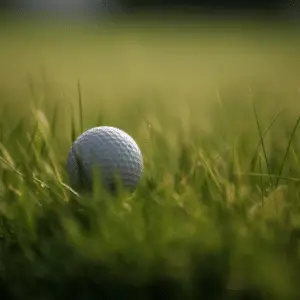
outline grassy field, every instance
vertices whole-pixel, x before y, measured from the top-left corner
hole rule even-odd
[[[141,20],[93,23],[83,25],[50,24],[21,20],[2,21],[0,28],[0,241],[0,293],[6,299],[133,299],[146,300],[161,297],[168,299],[299,299],[300,255],[299,251],[300,225],[300,184],[299,88],[300,62],[298,33],[291,27],[253,20],[238,23],[207,20],[200,22],[172,19],[151,21],[141,18]],[[69,188],[65,168],[65,160],[72,142],[84,129],[100,125],[116,126],[129,133],[138,142],[144,157],[144,174],[140,185],[132,196],[123,191],[117,196],[112,196],[96,186],[93,195],[84,195]]]

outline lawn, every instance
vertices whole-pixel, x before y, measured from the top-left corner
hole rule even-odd
[[[173,18],[167,19],[141,17],[130,20],[109,20],[82,24],[66,23],[45,23],[24,19],[2,19],[0,26],[0,251],[0,291],[5,299],[153,299],[157,297],[168,299],[299,299],[298,279],[300,275],[300,196],[299,77],[300,73],[299,36],[292,26],[252,20],[236,22],[207,19],[200,21]],[[97,184],[92,194],[84,194],[70,187],[65,168],[67,154],[74,139],[87,128],[108,125],[118,127],[130,134],[138,143],[144,157],[144,173],[140,184],[133,194],[122,191],[112,197]]]

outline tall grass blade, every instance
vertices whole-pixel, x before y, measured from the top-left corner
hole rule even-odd
[[[74,142],[76,140],[77,136],[76,123],[74,111],[73,107],[71,107],[71,112],[72,110],[71,117],[71,141]]]
[[[261,192],[261,203],[263,207],[264,204],[264,183],[262,173],[263,173],[262,166],[262,162],[261,155],[259,155],[259,160],[260,176],[261,174],[260,178]]]
[[[80,127],[81,133],[82,133],[84,129],[83,118],[83,111],[82,96],[82,92],[80,82],[78,79],[78,86],[77,84],[78,92],[78,97],[79,111]]]
[[[255,166],[257,162],[258,155],[260,146],[261,146],[261,139],[260,139],[257,144],[255,150],[253,157],[250,164],[250,171],[253,172],[255,168]],[[269,131],[275,123],[277,119],[283,110],[284,109],[282,109],[277,112],[277,113],[273,118],[270,123],[269,123],[262,136],[263,136],[263,140],[264,139]]]
[[[264,157],[267,168],[268,174],[271,174],[271,172],[268,160],[266,149],[264,141],[264,138],[262,133],[258,116],[255,104],[253,102],[253,109],[256,121],[258,132],[259,132],[260,142],[262,146],[263,152]],[[271,185],[272,185],[272,181],[271,177],[269,178],[270,184]]]
[[[292,141],[298,127],[300,121],[300,117],[298,117],[298,118],[293,129],[286,151],[279,171],[277,181],[276,179],[276,184],[275,186],[277,187],[283,171],[285,163],[286,163],[287,158],[291,145]]]

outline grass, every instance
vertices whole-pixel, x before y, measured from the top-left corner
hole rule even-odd
[[[163,21],[156,27],[148,23],[126,23],[120,27],[110,23],[102,28],[85,28],[75,34],[72,27],[59,30],[25,24],[0,31],[3,46],[0,64],[4,66],[0,73],[1,114],[0,133],[0,291],[8,299],[153,299],[159,296],[174,299],[298,299],[300,207],[299,202],[299,96],[297,40],[293,39],[293,30],[235,28],[233,23],[221,29],[208,23],[193,26],[188,22],[189,33],[171,30]],[[69,187],[65,169],[65,160],[72,141],[85,129],[99,125],[109,125],[120,127],[134,137],[142,150],[145,166],[143,177],[137,190],[131,195],[123,191],[113,197],[96,185],[92,195],[82,194]]]

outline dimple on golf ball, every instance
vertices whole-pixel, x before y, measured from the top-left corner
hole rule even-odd
[[[143,158],[140,150],[133,138],[123,131],[117,128],[108,126],[101,126],[92,128],[84,132],[76,139],[71,148],[67,160],[67,171],[69,175],[72,186],[80,187],[86,187],[91,188],[93,184],[94,170],[99,171],[102,185],[110,190],[115,190],[115,181],[116,175],[125,188],[134,189],[137,187],[143,172]]]

